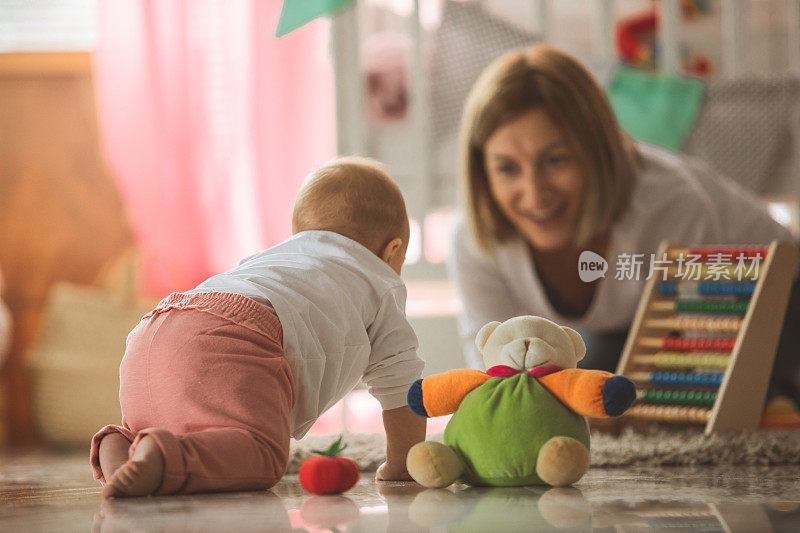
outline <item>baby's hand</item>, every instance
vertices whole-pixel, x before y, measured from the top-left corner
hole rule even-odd
[[[405,468],[397,470],[390,467],[388,462],[384,462],[378,469],[376,473],[376,481],[414,481]]]

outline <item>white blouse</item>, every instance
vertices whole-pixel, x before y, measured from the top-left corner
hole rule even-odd
[[[639,145],[644,161],[629,206],[612,229],[606,257],[608,271],[599,282],[588,310],[580,317],[562,317],[552,306],[537,274],[527,243],[520,237],[496,245],[489,256],[477,252],[465,231],[463,220],[456,224],[447,268],[461,296],[464,310],[459,320],[459,332],[466,361],[471,367],[482,368],[482,361],[473,343],[478,330],[486,323],[494,320],[501,321],[520,315],[538,315],[575,329],[596,332],[621,329],[630,326],[643,291],[651,259],[664,239],[686,245],[719,244],[768,244],[773,240],[793,241],[790,231],[775,221],[758,199],[737,184],[719,175],[702,162],[646,145]],[[619,272],[627,257],[640,253],[643,264],[639,279],[631,279]]]

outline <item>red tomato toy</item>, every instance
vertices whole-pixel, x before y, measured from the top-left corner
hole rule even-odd
[[[359,478],[359,468],[353,460],[338,455],[346,446],[341,446],[342,436],[332,444],[330,448],[323,451],[313,450],[318,454],[307,459],[300,467],[298,475],[301,486],[307,491],[314,494],[336,494],[344,492],[355,486]]]

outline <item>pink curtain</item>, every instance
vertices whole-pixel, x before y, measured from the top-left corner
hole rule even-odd
[[[292,199],[306,174],[335,154],[334,94],[332,73],[327,51],[328,20],[317,20],[278,40],[273,37],[282,2],[278,0],[104,0],[99,3],[98,43],[94,57],[94,74],[101,135],[109,167],[118,184],[140,244],[142,258],[141,289],[154,297],[192,288],[208,276],[231,268],[240,258],[281,241],[290,236]]]

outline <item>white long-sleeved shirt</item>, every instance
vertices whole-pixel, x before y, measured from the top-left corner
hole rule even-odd
[[[283,345],[295,384],[295,405],[291,413],[291,433],[294,438],[301,438],[321,414],[354,388],[361,379],[385,411],[406,405],[408,389],[420,376],[425,363],[417,356],[418,340],[405,315],[406,289],[402,279],[383,261],[361,244],[339,234],[326,231],[305,231],[297,234],[281,244],[244,259],[233,270],[211,277],[191,292],[224,292],[244,295],[272,308],[283,326]]]
[[[562,325],[585,331],[606,331],[629,327],[644,289],[651,256],[664,239],[686,246],[708,244],[768,244],[773,240],[793,241],[790,231],[773,220],[758,199],[735,183],[719,175],[702,162],[646,145],[639,145],[644,160],[630,204],[611,231],[609,246],[605,256],[609,269],[599,283],[588,310],[580,317],[564,317],[554,309],[537,274],[528,245],[521,237],[496,245],[488,257],[477,253],[470,242],[462,221],[456,225],[448,268],[460,294],[464,310],[458,321],[464,355],[469,365],[482,369],[483,363],[473,343],[478,330],[486,323],[494,320],[503,321],[514,316],[531,314],[542,316]],[[616,279],[618,267],[627,261],[621,254],[643,254],[642,272],[638,280]]]

